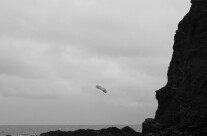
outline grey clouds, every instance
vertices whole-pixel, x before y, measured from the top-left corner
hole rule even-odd
[[[1,0],[0,5],[0,93],[0,105],[3,111],[0,115],[1,124],[92,124],[140,124],[147,117],[154,116],[157,104],[155,100],[155,90],[163,86],[166,82],[166,74],[172,53],[173,38],[178,23],[189,9],[189,1],[180,0],[92,0],[11,0]],[[106,96],[95,89],[95,85],[102,85],[110,91]]]

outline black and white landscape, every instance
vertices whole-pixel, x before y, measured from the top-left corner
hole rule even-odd
[[[207,4],[205,0],[116,0],[0,0],[0,105],[1,109],[0,116],[0,125],[115,125],[139,125],[143,124],[143,134],[134,131],[127,126],[121,129],[113,128],[97,130],[89,130],[95,135],[129,135],[168,135],[198,136],[206,134],[205,126],[207,118],[206,91],[207,85],[206,58],[206,28]],[[57,135],[67,135],[74,132],[63,133],[58,130]],[[44,135],[55,135],[48,132]],[[84,129],[75,132],[85,132]]]

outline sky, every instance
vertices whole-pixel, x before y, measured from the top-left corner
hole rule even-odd
[[[0,106],[1,110],[0,115],[0,125],[69,125],[136,124],[141,124],[147,118],[153,118],[157,107],[157,102],[155,98],[155,91],[164,86],[167,82],[167,74],[168,66],[171,60],[174,35],[177,28],[178,23],[189,10],[190,6],[190,0],[17,0],[0,0]],[[94,87],[100,85],[106,88],[108,92],[106,94]]]

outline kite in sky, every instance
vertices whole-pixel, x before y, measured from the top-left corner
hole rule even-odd
[[[96,88],[104,92],[105,93],[107,93],[107,90],[103,87],[99,85],[96,85]]]

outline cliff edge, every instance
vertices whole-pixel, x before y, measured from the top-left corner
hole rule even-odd
[[[155,119],[146,119],[143,125],[143,133],[148,134],[156,134],[158,135],[161,131],[167,133],[170,131],[177,131],[177,133],[185,135],[198,136],[207,135],[207,0],[191,0],[192,4],[190,10],[179,24],[174,39],[173,52],[172,59],[168,71],[168,80],[167,85],[157,91],[156,92],[156,98],[158,101],[158,108],[156,112]]]

